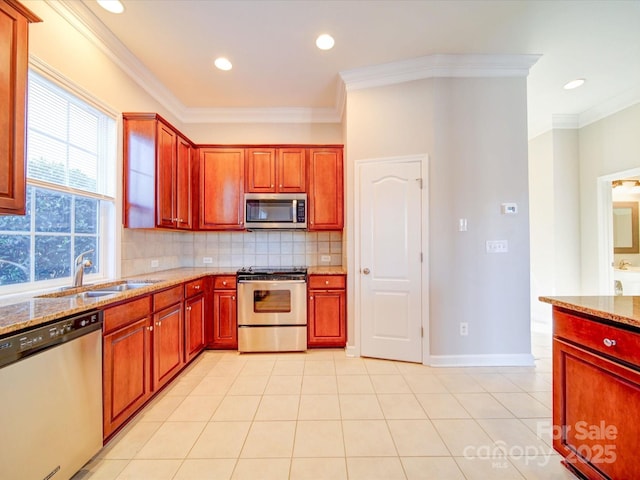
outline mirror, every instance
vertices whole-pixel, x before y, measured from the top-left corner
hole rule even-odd
[[[630,254],[639,253],[638,207],[638,202],[613,202],[613,221],[614,243],[614,254]]]

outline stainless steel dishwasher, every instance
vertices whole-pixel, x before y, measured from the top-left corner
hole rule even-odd
[[[0,477],[4,479],[37,480],[68,480],[102,448],[102,312],[90,311],[0,338]]]

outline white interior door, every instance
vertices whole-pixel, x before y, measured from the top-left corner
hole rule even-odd
[[[359,204],[360,290],[361,354],[365,356],[415,362],[422,362],[422,317],[421,286],[422,261],[421,248],[422,214],[421,210],[422,194],[421,161],[401,161],[390,159],[380,162],[359,164]]]

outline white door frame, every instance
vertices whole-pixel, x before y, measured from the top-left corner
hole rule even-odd
[[[360,297],[361,279],[360,248],[360,166],[381,163],[419,161],[421,166],[422,184],[421,207],[422,214],[421,237],[421,246],[423,257],[421,273],[422,286],[421,295],[421,323],[423,331],[422,346],[422,363],[428,366],[430,357],[429,344],[429,271],[428,238],[429,230],[428,201],[429,197],[428,154],[417,154],[414,155],[357,160],[353,163],[352,187],[352,204],[350,208],[353,215],[353,235],[350,242],[351,246],[347,260],[347,267],[349,275],[353,280],[353,293],[350,297],[353,299],[354,333],[348,337],[354,342],[347,347],[347,355],[352,356],[361,356],[361,318]]]
[[[623,178],[640,176],[640,167],[598,177],[597,194],[598,216],[598,267],[599,277],[598,279],[599,295],[614,295],[613,268],[612,262],[614,257],[613,250],[613,205],[611,181]]]

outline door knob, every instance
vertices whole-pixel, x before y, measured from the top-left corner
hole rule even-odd
[[[368,275],[370,273],[370,269],[368,268],[364,268],[362,271],[363,274]]]

